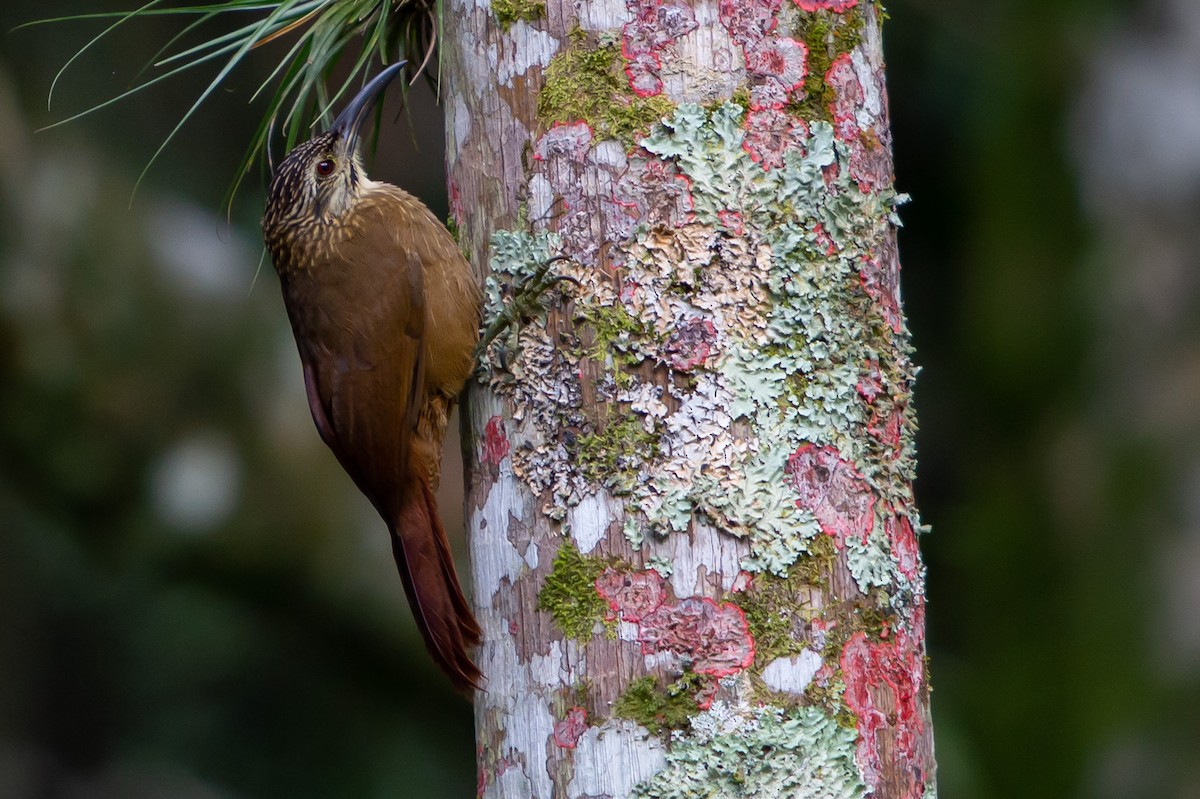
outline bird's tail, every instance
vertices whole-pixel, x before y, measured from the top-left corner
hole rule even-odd
[[[466,650],[479,642],[480,629],[458,581],[448,541],[438,513],[436,501],[426,477],[422,475],[409,481],[391,534],[394,557],[416,620],[430,654],[459,691],[467,692],[480,687],[482,674]]]

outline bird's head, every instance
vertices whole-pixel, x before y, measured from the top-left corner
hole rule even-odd
[[[362,124],[389,82],[407,63],[402,61],[387,67],[362,88],[340,113],[328,130],[296,146],[279,165],[272,176],[263,223],[269,245],[273,234],[289,229],[336,222],[349,208],[366,180],[358,150]]]

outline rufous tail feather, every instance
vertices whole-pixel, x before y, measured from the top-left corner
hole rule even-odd
[[[417,623],[430,654],[459,691],[468,692],[481,686],[482,674],[466,651],[479,642],[480,629],[457,578],[449,544],[438,514],[435,498],[425,477],[420,475],[409,482],[392,533],[392,543],[395,560]]]

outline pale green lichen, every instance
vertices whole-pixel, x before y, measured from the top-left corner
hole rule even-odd
[[[596,590],[595,581],[606,565],[603,560],[582,555],[572,541],[568,538],[563,540],[554,558],[551,571],[547,576],[538,594],[538,609],[550,613],[561,630],[569,637],[582,641],[590,638],[596,625],[604,621],[608,606]]]
[[[544,84],[537,97],[537,115],[540,122],[547,127],[557,123],[587,122],[599,139],[613,138],[632,145],[635,133],[649,129],[651,125],[671,113],[673,105],[665,96],[641,97],[633,93],[624,72],[625,62],[617,39],[589,44],[587,33],[578,27],[569,32],[567,46],[552,58],[544,72]]]
[[[750,159],[741,107],[728,102],[711,109],[683,105],[639,143],[687,179],[692,207],[688,222],[672,228],[638,228],[625,248],[620,281],[636,290],[618,293],[605,275],[575,264],[562,266],[576,282],[566,287],[573,311],[569,326],[559,316],[551,332],[541,307],[526,314],[533,322],[512,335],[522,359],[508,364],[521,425],[514,431],[513,469],[544,499],[544,510],[558,520],[597,485],[631,497],[622,529],[633,546],[641,546],[645,536],[684,532],[700,517],[751,543],[743,568],[784,576],[797,561],[810,556],[823,528],[810,509],[800,507],[786,471],[789,457],[804,443],[835,449],[874,493],[876,518],[867,538],[846,540],[845,560],[861,591],[901,580],[881,520],[894,509],[916,519],[911,494],[913,424],[904,422],[895,452],[864,433],[873,412],[893,397],[906,398],[913,378],[906,332],[891,329],[863,285],[861,269],[891,234],[901,197],[889,188],[865,193],[850,174],[849,151],[826,122],[814,122],[802,146],[784,149],[779,167],[767,170]],[[527,281],[560,244],[547,234],[497,233],[486,300],[489,316],[502,308],[502,287]],[[878,364],[881,397],[870,406],[857,391],[868,364]],[[663,383],[651,380],[645,367],[677,360],[687,362]],[[724,234],[732,213],[742,231],[735,239]],[[593,398],[584,410],[585,371]]]
[[[714,721],[695,716],[691,734],[675,734],[666,757],[666,767],[648,781],[636,787],[633,796],[646,799],[860,799],[866,791],[855,762],[856,731],[844,727],[817,708],[801,707],[786,713],[772,708],[759,708],[752,717],[741,719],[720,713],[714,705]]]
[[[502,230],[494,233],[491,239],[491,254],[484,292],[483,321],[485,328],[506,312],[509,302],[519,293],[521,288],[531,282],[561,248],[561,240],[556,234],[548,233],[531,234],[523,232]],[[535,318],[545,321],[545,305],[532,306],[528,311]],[[509,334],[514,338],[520,325],[515,323]]]
[[[648,523],[652,530],[674,530],[686,511],[700,510],[732,532],[751,531],[752,551],[744,566],[783,575],[821,528],[808,510],[795,507],[794,494],[783,478],[787,458],[803,442],[835,447],[889,501],[908,506],[910,474],[905,462],[870,458],[870,443],[862,440],[868,412],[856,389],[863,367],[880,349],[866,311],[874,304],[862,288],[859,271],[862,260],[896,220],[894,210],[901,198],[889,190],[865,194],[849,176],[848,152],[827,123],[815,121],[804,147],[785,151],[782,168],[765,170],[753,163],[742,145],[745,137],[739,106],[728,103],[711,111],[692,105],[683,106],[641,143],[649,151],[674,162],[690,181],[697,222],[719,226],[721,213],[737,209],[750,236],[771,247],[770,306],[765,319],[766,342],[731,340],[719,365],[722,388],[730,394],[729,416],[749,422],[759,446],[738,463],[739,478],[714,484],[697,479],[681,495],[679,484],[657,484],[662,512]],[[890,564],[879,524],[867,544],[853,551],[849,566],[863,589],[879,584]],[[887,346],[907,347],[906,338]],[[894,381],[911,381],[911,375],[901,374]],[[830,186],[829,168],[838,169]]]

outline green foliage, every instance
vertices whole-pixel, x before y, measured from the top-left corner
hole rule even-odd
[[[631,147],[638,132],[648,130],[652,124],[671,114],[673,104],[662,95],[642,99],[632,92],[624,72],[625,60],[616,41],[601,42],[593,46],[589,44],[587,35],[581,28],[575,28],[568,34],[568,45],[552,59],[544,71],[545,82],[537,98],[538,120],[548,127],[556,123],[585,122],[592,127],[599,139],[616,139]]]
[[[551,570],[538,594],[538,609],[550,613],[561,630],[569,637],[581,640],[589,639],[596,624],[603,621],[609,606],[596,590],[595,582],[605,565],[601,559],[583,556],[568,537],[563,540],[555,556]]]
[[[654,676],[648,676],[632,681],[625,692],[619,697],[613,708],[613,716],[633,720],[654,734],[667,730],[686,729],[689,719],[700,711],[694,695],[702,680],[701,676],[688,671],[680,679],[665,687],[660,687],[660,683]]]
[[[493,0],[491,8],[502,28],[506,31],[517,21],[533,22],[546,16],[546,5],[544,0]]]
[[[68,68],[90,48],[128,22],[154,17],[178,17],[191,20],[154,55],[148,67],[164,70],[125,91],[55,123],[51,127],[71,122],[136,94],[153,85],[210,62],[221,63],[219,71],[154,152],[142,172],[142,178],[180,130],[254,50],[296,31],[295,39],[249,99],[268,93],[270,100],[227,194],[227,203],[231,203],[246,173],[257,162],[267,163],[269,142],[276,131],[283,131],[286,150],[307,136],[314,123],[327,118],[336,102],[368,78],[374,60],[386,65],[406,53],[422,59],[421,68],[433,54],[436,26],[433,7],[422,0],[236,0],[163,8],[161,0],[152,0],[134,11],[75,15],[41,20],[30,25],[86,19],[112,19],[112,23],[78,50],[56,74],[48,100],[52,100],[55,87]],[[255,20],[216,34],[198,44],[171,51],[176,44],[204,25],[243,18],[250,13]],[[355,49],[354,60],[340,85],[330,93],[325,84],[349,47]]]

